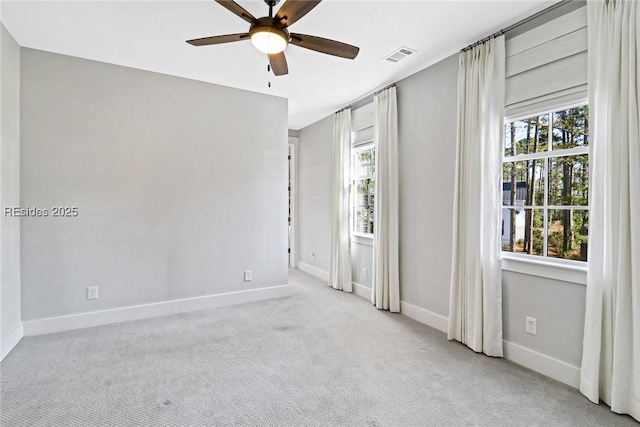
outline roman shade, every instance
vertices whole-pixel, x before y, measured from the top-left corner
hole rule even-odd
[[[506,116],[511,117],[583,101],[587,98],[587,22],[586,7],[582,7],[510,39],[506,43],[506,87]]]

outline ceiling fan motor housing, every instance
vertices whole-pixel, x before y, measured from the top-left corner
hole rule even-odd
[[[257,18],[255,22],[251,26],[249,32],[250,37],[259,32],[270,32],[274,33],[278,35],[288,42],[290,41],[290,37],[289,33],[286,28],[278,24],[276,19],[268,17],[264,17],[260,18]]]

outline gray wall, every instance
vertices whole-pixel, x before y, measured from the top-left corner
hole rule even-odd
[[[506,340],[578,367],[581,365],[586,296],[586,285],[566,282],[507,271],[503,271],[503,336]],[[525,316],[537,318],[538,333],[536,336],[525,333]]]
[[[301,130],[299,134],[298,175],[298,242],[299,246],[298,261],[324,271],[328,271],[329,247],[330,240],[331,176],[333,117],[332,115]],[[315,253],[315,259],[312,259],[311,253]]]
[[[458,56],[454,55],[397,83],[399,140],[399,162],[400,258],[401,300],[444,316],[448,316],[452,241],[452,223],[456,133]]]
[[[22,223],[22,307],[25,320],[287,284],[287,100],[184,79],[29,49],[22,49],[22,205],[49,209],[54,206],[78,206],[79,214],[76,218],[25,218]],[[99,285],[99,300],[87,300],[86,287]],[[253,282],[243,282],[243,270],[253,270]]]
[[[0,214],[0,274],[1,278],[0,291],[0,340],[5,340],[21,321],[20,298],[20,219],[5,216],[3,207],[20,206],[20,47],[2,24],[0,24],[0,52],[1,56],[0,93],[1,104],[0,125],[1,134],[0,151],[0,205],[3,210]]]
[[[400,240],[400,266],[401,300],[442,316],[448,317],[450,279],[456,130],[458,58],[457,54],[397,83],[399,120]],[[504,271],[503,284],[503,311],[505,340],[576,366],[580,365],[584,321],[585,285]],[[300,181],[300,194],[307,194],[308,205],[301,207],[299,237],[305,246],[300,259],[308,263],[308,252],[313,248],[317,253],[315,266],[326,271],[327,267],[329,224],[329,187],[331,176],[331,152],[332,136],[331,117],[300,130],[300,157],[308,160],[300,163],[300,176],[307,179]],[[360,245],[354,245],[354,282],[363,280],[359,268],[364,262],[361,258],[365,253]],[[525,315],[538,319],[538,336],[525,334]],[[310,203],[312,198],[323,203]]]
[[[328,271],[330,237],[331,177],[333,121],[334,117],[331,115],[299,131],[298,196],[298,230],[297,237],[299,244],[299,252],[298,261],[325,272]],[[371,289],[371,281],[373,254],[372,239],[356,238],[351,241],[352,266],[353,282]],[[367,268],[368,273],[366,278],[363,273],[363,268]],[[315,260],[310,256],[315,252]]]
[[[353,282],[370,290],[372,288],[373,256],[373,239],[360,239],[356,238],[351,240],[352,277]],[[364,274],[364,269],[367,269],[367,275]],[[365,289],[360,289],[363,291],[368,291]]]

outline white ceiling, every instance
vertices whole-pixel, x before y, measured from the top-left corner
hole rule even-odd
[[[353,61],[322,54],[290,45],[286,50],[290,75],[276,77],[266,71],[267,58],[247,41],[213,46],[195,47],[184,42],[188,39],[249,31],[247,23],[211,0],[201,1],[31,1],[1,1],[0,19],[21,46],[64,54],[289,98],[289,128],[297,130],[318,120],[385,85],[402,79],[452,54],[478,40],[553,4],[556,0],[525,0],[371,1],[325,0],[306,16],[291,26],[291,31],[339,40],[361,47],[359,56]],[[402,45],[415,49],[416,53],[395,64],[381,59]],[[267,15],[267,7],[262,0],[236,0],[256,17]]]

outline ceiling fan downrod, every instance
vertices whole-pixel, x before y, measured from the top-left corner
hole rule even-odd
[[[269,7],[269,18],[273,18],[273,7],[278,4],[280,0],[264,0],[264,1]]]

